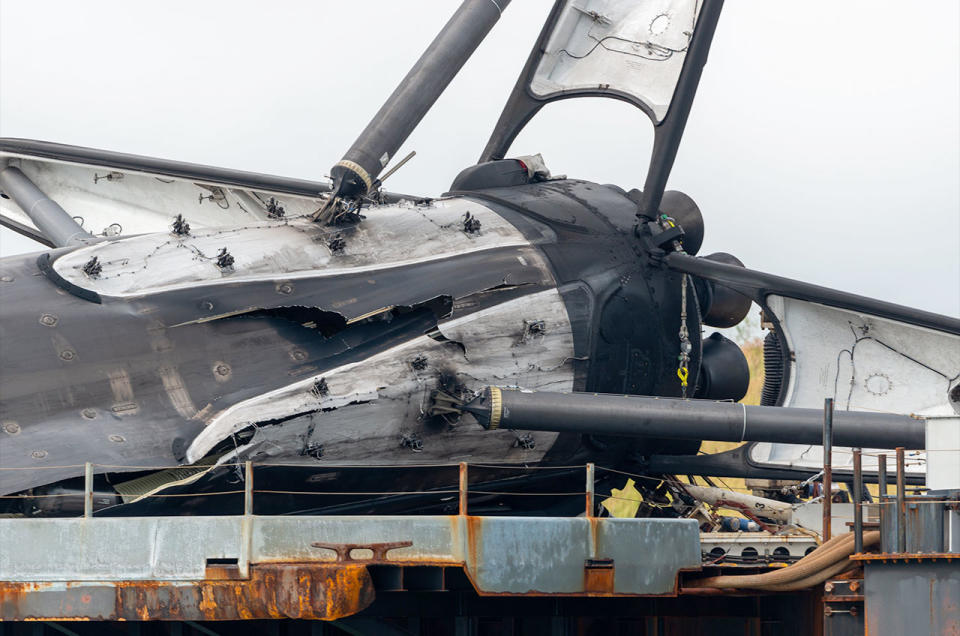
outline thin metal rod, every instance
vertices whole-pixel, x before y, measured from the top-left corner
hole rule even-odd
[[[245,469],[244,500],[244,516],[251,516],[253,513],[253,471],[252,462],[248,460],[244,462]]]
[[[854,537],[855,553],[860,554],[863,550],[863,517],[862,513],[863,495],[863,482],[861,449],[857,448],[853,450],[853,464],[854,478],[853,482],[854,526]]]
[[[887,458],[886,454],[880,454],[878,457],[878,488],[881,503],[882,505],[883,499],[887,494],[888,486],[887,461],[886,463]]]
[[[896,490],[897,516],[897,552],[902,553],[906,552],[906,517],[905,486],[904,480],[905,476],[905,449],[899,446],[896,450],[896,480],[897,486]]]
[[[468,503],[468,467],[466,462],[460,462],[459,467],[459,514],[463,516],[467,515],[468,511],[467,507]]]
[[[823,474],[822,483],[823,487],[822,520],[822,539],[825,543],[831,538],[832,506],[832,462],[833,420],[834,403],[833,398],[826,398],[824,405],[823,434]]]
[[[374,187],[378,187],[411,159],[416,155],[416,151],[410,151],[404,158],[391,168],[379,178],[374,181]]]
[[[93,465],[91,462],[85,462],[85,468],[84,491],[84,518],[90,518],[93,514],[93,474],[94,476]]]
[[[595,464],[591,462],[586,464],[586,517],[590,518],[594,516],[595,476]]]

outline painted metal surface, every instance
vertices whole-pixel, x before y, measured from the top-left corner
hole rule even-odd
[[[27,617],[128,619],[168,618],[216,620],[243,618],[333,618],[358,611],[373,599],[366,566],[372,563],[409,566],[460,566],[481,595],[675,595],[678,572],[700,566],[699,532],[694,520],[437,516],[355,517],[289,517],[216,517],[88,518],[56,519],[0,519],[0,609],[0,619],[18,619]],[[345,545],[352,549],[352,560],[343,560]],[[369,559],[360,552],[366,546],[372,549]]]
[[[797,559],[816,548],[818,544],[813,536],[800,534],[794,535],[773,535],[765,533],[725,532],[701,533],[701,551],[715,559],[725,555],[736,557],[755,558],[759,561],[782,558]]]
[[[949,489],[960,489],[960,416],[948,417],[934,417],[927,420],[926,437],[926,448],[936,450],[928,453],[927,461],[926,486],[932,490]],[[960,402],[955,408],[960,409]]]

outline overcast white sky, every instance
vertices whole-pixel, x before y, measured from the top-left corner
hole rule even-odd
[[[751,267],[941,313],[960,315],[960,4],[955,0],[892,0],[727,1],[669,187],[687,192],[699,203],[707,222],[703,253],[729,250]],[[0,135],[45,140],[303,178],[323,179],[453,11],[456,0],[420,0],[165,2],[2,0],[0,4]],[[551,0],[514,0],[498,25],[397,155],[416,149],[417,157],[388,181],[387,189],[429,196],[443,192],[460,169],[475,162],[551,5]],[[570,100],[545,108],[515,143],[512,154],[543,153],[552,172],[630,188],[642,185],[652,140],[651,125],[636,108],[611,100]],[[32,250],[37,246],[4,229],[0,234],[3,255]]]

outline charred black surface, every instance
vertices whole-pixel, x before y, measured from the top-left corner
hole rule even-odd
[[[636,238],[636,203],[616,188],[570,179],[464,193],[470,198],[478,198],[514,224],[543,252],[553,271],[574,330],[575,355],[575,390],[646,395],[680,396],[681,389],[675,361],[679,351],[681,276],[651,264],[642,242]],[[694,352],[690,367],[691,384],[695,386],[699,372],[700,324],[697,302],[691,292],[687,302],[688,325]],[[700,444],[673,440],[643,440],[635,443],[643,453],[665,452],[676,453],[696,452]],[[592,437],[590,441],[595,448],[618,442]]]

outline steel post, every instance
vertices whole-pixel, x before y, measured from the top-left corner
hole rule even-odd
[[[591,462],[586,464],[586,516],[589,518],[594,516],[595,510],[594,504],[595,486],[595,464]]]
[[[905,484],[904,478],[905,472],[905,449],[899,446],[896,450],[896,498],[897,510],[896,514],[897,522],[897,553],[903,553],[906,551],[906,517]]]
[[[466,462],[460,462],[459,467],[459,514],[463,516],[467,515],[468,511],[468,466]]]
[[[249,460],[244,462],[245,471],[244,488],[244,515],[249,516],[253,514],[253,473],[252,464]]]
[[[827,542],[832,534],[831,530],[832,514],[832,453],[833,431],[833,415],[834,405],[833,398],[826,398],[824,405],[823,430],[823,476],[822,480],[823,494],[822,512],[823,516],[822,541]]]
[[[90,518],[93,514],[93,474],[94,476],[93,465],[91,462],[85,462],[85,468],[84,491],[84,518]]]
[[[862,498],[863,485],[862,464],[861,449],[857,448],[853,450],[853,462],[854,480],[853,479],[854,528],[855,553],[860,554],[863,550],[863,529]]]
[[[886,454],[880,454],[878,457],[878,489],[882,505],[882,498],[887,495],[887,485],[888,481],[886,460],[887,458]]]
[[[238,569],[241,576],[245,578],[250,577],[250,566],[253,537],[253,488],[254,480],[252,462],[248,460],[244,462],[244,508],[241,523],[241,535],[240,556],[238,560]]]

